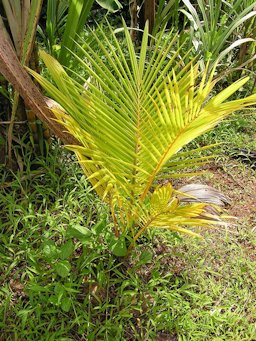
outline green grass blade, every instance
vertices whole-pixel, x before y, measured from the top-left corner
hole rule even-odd
[[[69,50],[72,50],[76,37],[81,31],[83,27],[90,12],[93,2],[93,0],[86,1],[80,0],[71,0],[67,20],[63,37],[61,44],[61,47],[59,59],[62,65],[69,65],[69,57],[70,55]]]

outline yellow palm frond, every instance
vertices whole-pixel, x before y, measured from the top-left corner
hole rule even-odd
[[[148,50],[148,28],[145,28],[139,55],[134,49],[128,29],[124,25],[125,50],[113,31],[108,38],[99,27],[101,35],[105,39],[104,43],[94,34],[102,54],[97,54],[86,42],[80,49],[80,55],[76,56],[77,62],[84,71],[85,77],[77,74],[75,80],[70,77],[56,60],[42,51],[41,56],[52,78],[55,85],[33,71],[29,71],[55,100],[64,108],[65,112],[57,112],[56,116],[66,126],[67,130],[81,142],[82,146],[69,146],[76,154],[85,173],[100,197],[105,200],[120,217],[122,228],[131,228],[135,241],[146,228],[155,227],[168,228],[185,233],[183,226],[207,226],[220,223],[213,217],[204,216],[207,203],[183,204],[177,199],[171,185],[155,188],[154,184],[169,170],[169,178],[177,177],[184,168],[206,162],[210,157],[195,157],[195,152],[181,152],[182,148],[197,137],[211,129],[230,113],[256,103],[256,95],[228,102],[228,98],[248,81],[248,77],[241,79],[211,98],[211,92],[216,82],[213,78],[214,70],[209,74],[207,70],[202,75],[198,69],[198,65],[191,63],[184,66],[181,62],[175,63],[179,52],[175,51],[175,36],[170,45],[155,39],[156,50]],[[87,77],[95,81],[88,84]],[[182,175],[190,176],[189,171]],[[86,91],[83,84],[87,84]]]

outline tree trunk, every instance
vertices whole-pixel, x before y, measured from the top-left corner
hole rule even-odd
[[[144,29],[146,21],[148,20],[149,24],[149,33],[152,34],[153,29],[155,21],[155,16],[156,0],[145,0],[141,10],[140,13],[140,28],[143,29]]]
[[[23,98],[26,104],[36,115],[40,120],[46,123],[50,130],[66,144],[80,144],[77,140],[65,131],[63,126],[55,121],[55,117],[50,109],[47,107],[43,96],[37,87],[33,82],[26,71],[21,65],[13,49],[5,35],[1,30],[1,25],[0,27],[0,73],[12,84],[15,89]]]
[[[132,30],[131,35],[133,40],[135,44],[138,43],[139,45],[142,39],[142,30],[144,30],[145,24],[147,20],[149,23],[149,33],[152,34],[155,22],[156,0],[145,0],[143,3],[143,0],[130,0],[131,27],[134,28],[139,28],[141,30],[136,32]],[[137,22],[139,23],[138,27],[137,26]]]
[[[138,3],[137,5],[137,0],[130,0],[129,3],[129,7],[131,19],[131,23],[130,26],[132,30],[131,31],[131,37],[133,42],[136,43],[137,37],[137,31],[136,31],[138,24],[138,13],[137,9]]]

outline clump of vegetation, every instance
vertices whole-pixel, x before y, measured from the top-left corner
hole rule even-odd
[[[13,174],[2,169],[0,204],[1,209],[0,284],[0,324],[2,340],[27,339],[94,339],[154,340],[188,338],[194,340],[231,339],[253,340],[256,334],[254,326],[255,306],[255,234],[251,231],[253,223],[241,218],[239,225],[230,232],[210,231],[204,234],[204,239],[200,241],[178,236],[169,232],[146,234],[127,260],[116,257],[109,250],[111,226],[108,216],[108,210],[91,191],[79,166],[74,163],[74,157],[56,146],[48,158],[33,159],[28,149],[24,155],[24,172]],[[245,174],[241,185],[246,186],[250,177]],[[231,190],[227,194],[235,194],[235,181]],[[216,174],[216,179],[225,177]]]
[[[255,115],[244,115],[244,108],[256,103],[254,76],[255,66],[255,1],[172,0],[146,1],[91,0],[83,1],[32,0],[27,8],[21,0],[4,0],[0,5],[0,155],[0,271],[0,340],[184,340],[256,340],[255,316],[256,282],[255,272],[256,254],[255,224],[256,178]],[[113,29],[121,23],[120,13],[99,24],[93,23],[101,18],[101,11],[117,12],[123,5],[132,28]],[[39,64],[34,39],[38,22],[40,26],[38,41],[42,48],[41,57],[46,66]],[[66,151],[56,139],[51,139],[46,124],[76,155]],[[24,65],[43,86],[45,93],[33,83]],[[227,215],[239,218],[224,225],[222,221]],[[212,155],[210,146],[215,146],[219,156]],[[216,206],[224,202],[228,204],[223,211]],[[239,111],[227,120],[220,122],[234,111]],[[199,225],[202,238],[195,238]],[[25,129],[28,120],[32,134]]]
[[[97,193],[110,207],[117,242],[113,243],[113,252],[119,256],[126,255],[126,239],[130,242],[129,250],[146,230],[156,227],[189,234],[193,236],[198,234],[183,226],[198,226],[207,227],[220,222],[216,215],[218,211],[209,211],[210,198],[203,201],[195,190],[191,195],[196,196],[197,200],[182,200],[180,193],[182,189],[175,191],[171,184],[171,179],[191,175],[187,168],[203,163],[208,157],[195,157],[193,149],[182,153],[181,149],[194,139],[212,128],[230,113],[256,103],[256,95],[227,102],[228,98],[245,84],[249,78],[239,80],[209,99],[212,90],[217,81],[213,79],[214,69],[210,72],[206,69],[201,78],[197,66],[175,62],[179,52],[174,53],[171,59],[166,56],[174,50],[175,37],[171,44],[167,39],[162,46],[162,34],[153,42],[154,52],[148,55],[147,50],[149,40],[147,24],[143,35],[139,57],[136,53],[128,29],[124,26],[125,40],[129,55],[124,54],[113,30],[110,29],[110,38],[100,32],[105,42],[104,46],[95,33],[94,37],[102,51],[99,56],[88,44],[80,48],[84,58],[77,57],[78,62],[84,67],[90,78],[90,82],[80,76],[81,84],[73,81],[57,61],[42,51],[41,55],[57,87],[35,72],[30,71],[36,79],[63,108],[54,111],[59,119],[73,136],[80,142],[80,146],[68,146],[75,152],[88,179]],[[157,185],[164,179],[169,179],[167,184]],[[196,148],[197,153],[204,149]]]

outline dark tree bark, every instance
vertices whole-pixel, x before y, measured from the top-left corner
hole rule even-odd
[[[144,29],[146,21],[148,20],[149,24],[149,31],[150,35],[152,33],[155,21],[155,20],[156,0],[145,0],[141,10],[139,18],[140,18],[139,23],[140,21],[140,28],[143,29]]]
[[[136,27],[140,29],[140,30],[144,30],[145,24],[147,20],[149,24],[149,33],[152,34],[155,22],[156,0],[130,0],[131,27],[133,28]],[[142,31],[136,32],[131,31],[131,35],[134,42],[139,44],[141,42],[142,36]],[[140,27],[137,27],[137,21],[138,22],[138,26]]]
[[[129,3],[129,7],[131,19],[131,22],[130,27],[132,28],[131,33],[131,37],[133,42],[136,43],[137,38],[137,34],[138,32],[136,31],[138,24],[138,12],[137,10],[138,4],[137,0],[130,0]]]

